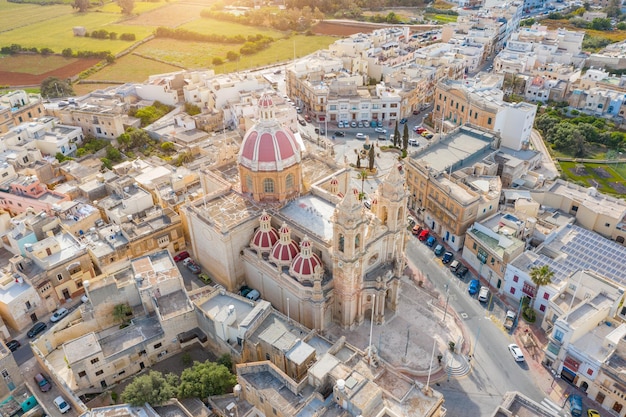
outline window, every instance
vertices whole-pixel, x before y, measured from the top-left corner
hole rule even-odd
[[[578,210],[578,206],[574,205],[573,205],[571,209],[572,212],[577,212]]]
[[[355,248],[358,249],[360,248],[360,234],[357,234],[355,238]]]
[[[31,308],[31,304],[30,301],[26,301],[25,304],[26,309],[29,310]]]
[[[78,374],[79,377],[81,378],[86,376],[86,371],[80,371]]]
[[[97,376],[102,375],[104,371],[102,370],[100,370],[96,372],[95,375]]]
[[[514,274],[513,281],[517,283],[519,280],[519,278],[516,274],[515,276]]]
[[[58,281],[62,281],[63,279],[63,278],[62,274],[57,274],[57,277]]]
[[[543,299],[548,300],[549,298],[549,293],[545,292],[544,291],[543,298]]]
[[[267,353],[265,354],[266,360],[270,360],[270,356],[269,353]]]
[[[117,376],[120,376],[125,374],[125,370],[123,370],[117,374],[119,375]]]
[[[97,364],[95,363],[99,362],[99,358],[95,358],[90,361],[92,365],[93,364]]]
[[[488,119],[488,125],[491,125],[492,123],[492,119],[490,116]]]
[[[169,240],[169,235],[166,235],[159,238],[158,238],[157,242],[159,246],[163,245],[167,245],[169,243],[170,239]]]
[[[265,178],[263,182],[264,188],[264,192],[267,193],[274,193],[274,181],[270,178]]]
[[[293,174],[288,174],[285,181],[286,189],[289,190],[293,189],[294,185],[294,178]]]
[[[252,183],[252,179],[250,175],[247,175],[246,178],[246,183],[247,191],[251,191],[253,187]]]
[[[593,369],[589,368],[587,370],[587,374],[590,376],[594,375],[593,374]]]
[[[81,272],[81,266],[79,265],[75,267],[74,267],[69,270],[70,275],[73,275],[77,273]]]
[[[596,394],[596,399],[595,399],[598,403],[602,404],[604,402],[605,398],[605,394],[601,392],[598,392],[597,396]]]
[[[154,349],[158,349],[158,348],[162,347],[162,343],[158,343],[153,346]]]
[[[343,252],[344,250],[344,241],[345,239],[343,234],[340,234],[338,239],[339,251]]]
[[[611,226],[610,223],[605,223],[605,227],[607,227],[607,228]]]
[[[516,290],[514,287],[511,287],[510,292],[511,294],[515,294]]]
[[[546,306],[544,305],[540,305],[540,310],[541,312],[545,312],[546,308]]]
[[[473,249],[476,250],[477,249],[477,245],[475,241],[473,244]]]
[[[9,377],[9,374],[7,370],[5,369],[3,369],[1,373],[2,377],[5,378]]]

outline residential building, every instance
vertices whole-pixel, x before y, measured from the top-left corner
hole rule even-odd
[[[496,175],[498,165],[488,160],[499,139],[492,134],[467,127],[461,127],[446,136],[440,141],[412,155],[407,160],[406,166],[409,197],[409,208],[416,212],[418,220],[440,237],[455,250],[460,250],[463,246],[466,231],[476,221],[494,214],[497,210],[501,187],[500,179]]]
[[[145,190],[130,176],[123,176],[107,183],[106,185],[109,191],[108,195],[97,202],[96,206],[100,208],[106,215],[106,220],[118,224],[120,224],[131,220],[133,216],[146,210],[154,206],[154,204],[151,193]]]
[[[528,230],[525,222],[516,217],[514,213],[504,213],[500,212],[490,217],[475,223],[467,231],[462,256],[464,260],[478,272],[478,278],[486,279],[491,286],[491,282],[497,288],[501,288],[506,266],[509,262],[524,252],[525,246],[524,240],[528,237]]]
[[[592,188],[587,188],[558,179],[545,190],[531,190],[532,198],[544,206],[551,207],[575,216],[577,224],[589,230],[597,233],[626,247],[626,204],[624,200],[605,195]]]
[[[34,120],[45,115],[45,111],[42,98],[39,94],[35,94],[27,93],[23,90],[14,90],[4,95],[0,96],[0,134],[7,133],[11,127]]]
[[[519,392],[506,392],[502,398],[502,402],[489,417],[505,417],[513,415],[525,415],[539,417],[553,417],[555,412],[551,409],[548,409],[530,398]]]
[[[532,297],[532,307],[543,315],[548,307],[548,301],[556,294],[561,282],[567,280],[569,276],[579,270],[591,270],[620,286],[624,286],[626,280],[621,272],[623,267],[621,261],[626,255],[626,248],[605,238],[598,234],[578,226],[567,223],[560,227],[540,245],[532,251],[526,251],[507,265],[504,280],[501,292],[516,300],[524,296]],[[554,273],[551,285],[541,286],[541,294],[536,293],[537,287],[530,278],[530,271],[536,267],[544,266],[546,264]]]
[[[626,336],[626,325],[622,325],[616,329],[612,322],[619,312],[624,299],[624,287],[613,282],[591,271],[578,270],[565,281],[560,283],[558,291],[549,300],[548,307],[541,326],[549,334],[549,341],[544,351],[543,363],[555,371],[562,378],[586,391],[596,378],[602,365],[612,353],[620,339]]]
[[[589,387],[587,391],[587,395],[592,398],[602,406],[605,410],[611,410],[620,417],[626,416],[626,409],[623,396],[626,379],[624,377],[626,370],[626,337],[623,334],[619,340],[607,340],[607,347],[611,347],[615,346],[615,350],[609,356],[602,365],[594,381]]]
[[[24,212],[29,208],[33,209],[37,212],[42,211],[51,214],[55,206],[64,201],[69,201],[70,197],[53,190],[49,190],[36,176],[26,176],[16,174],[12,165],[7,165],[0,168],[4,179],[0,186],[0,207],[13,215],[13,216]]]
[[[20,394],[26,390],[23,389],[24,379],[21,371],[11,351],[7,348],[5,344],[1,342],[0,347],[0,367],[3,381],[0,385],[0,398],[5,398],[11,394]],[[6,405],[9,401],[8,399],[5,403],[5,409],[7,409]],[[20,398],[29,398],[27,397],[17,397]],[[15,391],[17,389],[20,391]]]
[[[6,264],[0,272],[0,314],[3,324],[2,330],[3,336],[6,340],[10,339],[10,335],[6,329],[5,325],[17,331],[23,331],[28,328],[41,317],[45,317],[49,312],[45,304],[40,302],[40,297],[36,288],[34,288],[24,274],[20,271],[13,268],[13,264],[9,263],[7,258]]]
[[[503,101],[503,91],[496,87],[476,85],[468,86],[466,82],[450,80],[443,80],[438,83],[435,92],[435,101],[433,113],[433,119],[435,126],[446,131],[460,125],[466,124],[497,132],[501,138],[501,146],[505,146],[514,150],[520,150],[524,144],[529,142],[530,136],[533,126],[536,113],[536,106],[524,102],[514,103],[507,103]]]

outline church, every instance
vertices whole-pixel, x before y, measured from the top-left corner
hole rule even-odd
[[[331,155],[308,152],[299,138],[275,119],[272,96],[264,93],[258,101],[258,121],[244,136],[237,160],[200,171],[203,192],[201,197],[187,203],[181,210],[195,258],[217,283],[236,293],[244,284],[260,292],[262,298],[291,319],[322,332],[332,324],[354,329],[371,316],[378,325],[384,322],[386,312],[395,311],[398,303],[400,278],[405,266],[404,255],[406,242],[407,194],[404,169],[400,164],[390,170],[379,185],[368,210],[359,199],[359,191],[353,184],[357,172],[349,166],[339,166]]]

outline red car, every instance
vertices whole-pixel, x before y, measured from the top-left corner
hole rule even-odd
[[[422,127],[418,127],[416,130],[416,133],[420,134],[420,135],[424,133],[424,132],[428,132],[426,131],[428,130]]]
[[[420,233],[418,237],[418,240],[421,241],[425,241],[429,236],[429,230],[427,229],[423,229]]]
[[[181,252],[174,257],[175,262],[179,262],[185,259],[190,257],[190,254],[186,251],[182,251],[184,252]]]

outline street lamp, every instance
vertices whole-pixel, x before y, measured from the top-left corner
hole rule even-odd
[[[444,312],[444,316],[443,320],[445,324],[445,322],[447,315],[447,310],[449,298],[449,285],[445,283],[444,287],[446,290],[446,302]]]

